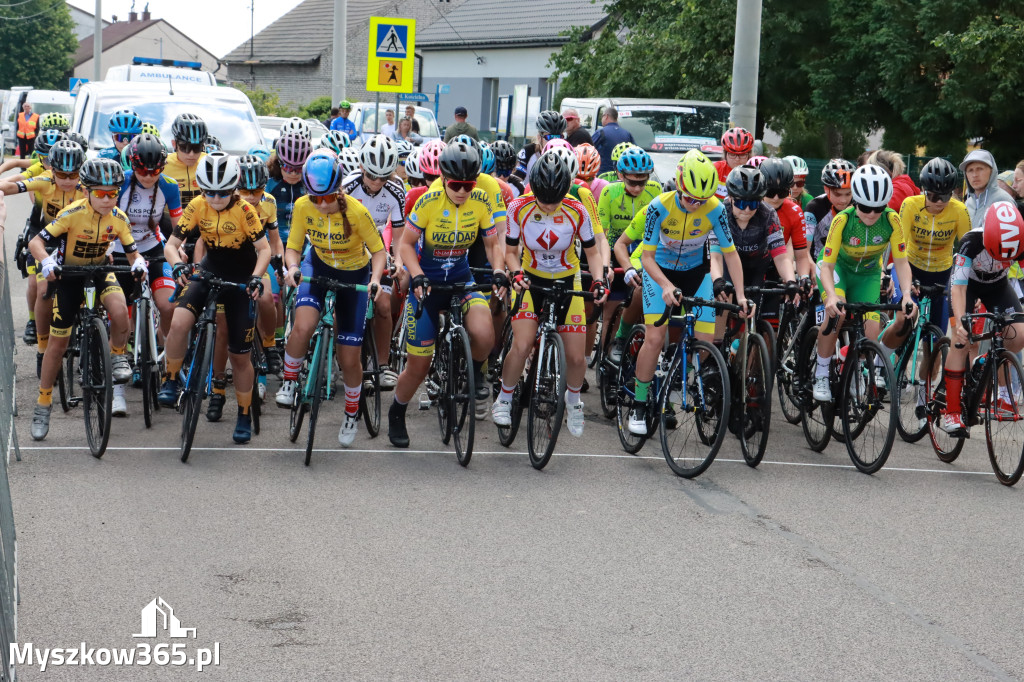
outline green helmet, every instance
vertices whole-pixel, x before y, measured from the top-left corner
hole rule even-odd
[[[56,129],[62,132],[67,132],[70,125],[68,117],[62,113],[56,112],[50,112],[43,115],[40,119],[39,124],[41,130]]]
[[[807,176],[809,173],[809,169],[805,160],[800,157],[791,155],[784,158],[792,167],[794,176]]]
[[[615,146],[612,150],[611,155],[611,159],[613,163],[617,163],[622,154],[625,150],[630,148],[636,146],[633,142],[621,142]]]
[[[144,122],[142,128],[142,133],[144,134],[148,133],[160,138],[160,132],[158,128],[153,124],[148,122]]]

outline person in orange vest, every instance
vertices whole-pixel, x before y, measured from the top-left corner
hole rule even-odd
[[[22,159],[31,154],[34,148],[34,141],[38,131],[39,115],[32,112],[32,105],[26,101],[23,105],[23,112],[17,116],[17,130],[18,154]]]

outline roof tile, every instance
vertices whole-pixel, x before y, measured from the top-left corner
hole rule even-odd
[[[417,47],[434,47],[468,45],[483,46],[491,44],[518,43],[544,43],[557,44],[565,41],[558,35],[563,31],[575,26],[593,27],[605,18],[604,0],[560,0],[557,4],[546,0],[518,0],[512,3],[505,0],[467,0],[464,4],[450,12],[446,18],[439,19],[417,34]]]

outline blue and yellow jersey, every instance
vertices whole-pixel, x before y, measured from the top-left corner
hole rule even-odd
[[[851,206],[833,217],[823,249],[819,258],[821,262],[835,264],[850,272],[881,272],[881,259],[887,246],[890,246],[893,258],[907,258],[907,249],[899,214],[887,207],[874,225],[866,226],[856,215],[855,208]]]
[[[470,274],[467,254],[478,235],[493,236],[496,232],[492,198],[479,182],[462,205],[457,207],[448,197],[443,185],[443,179],[439,178],[432,183],[428,190],[416,202],[408,218],[407,226],[416,231],[421,237],[420,266],[429,279],[441,281],[466,277]]]
[[[714,196],[692,213],[683,209],[675,192],[668,192],[660,195],[650,202],[646,208],[643,250],[655,252],[655,261],[661,268],[680,271],[709,266],[706,258],[708,237],[713,230],[723,253],[729,253],[735,250],[724,205]]]
[[[376,253],[384,248],[380,233],[368,209],[356,199],[347,195],[342,195],[349,224],[349,235],[345,235],[345,221],[340,211],[327,215],[320,212],[307,195],[295,201],[292,217],[292,228],[288,237],[287,248],[302,254],[307,236],[318,258],[330,267],[341,270],[359,270],[369,262],[369,253]]]
[[[477,178],[477,188],[483,189],[487,196],[490,204],[494,224],[499,233],[504,233],[506,230],[507,206],[500,186],[497,180],[489,175],[481,173]]]

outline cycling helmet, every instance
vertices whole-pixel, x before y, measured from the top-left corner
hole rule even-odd
[[[495,157],[494,153],[490,148],[486,146],[482,148],[481,173],[490,174],[494,172],[495,168]]]
[[[399,160],[406,159],[411,154],[414,149],[414,145],[406,140],[394,140],[394,144],[398,155]]]
[[[741,127],[735,127],[725,132],[721,140],[722,146],[725,152],[736,154],[747,154],[752,151],[754,144],[754,136],[748,131]]]
[[[77,143],[81,146],[83,150],[87,150],[89,146],[88,140],[85,136],[80,133],[74,132],[67,132],[66,135],[67,139]]]
[[[163,169],[166,162],[167,154],[160,139],[150,133],[142,133],[134,138],[130,145],[126,148],[130,150],[129,159],[132,168],[141,168],[149,170]]]
[[[461,134],[455,137],[448,143],[459,142],[471,146],[477,150],[478,154],[482,154],[483,147],[479,141],[466,134]]]
[[[253,155],[258,157],[265,163],[269,161],[271,154],[271,150],[266,147],[262,146],[256,146],[248,150],[248,155]]]
[[[757,156],[752,156],[744,165],[754,168],[759,168],[762,162],[768,158],[762,155]]]
[[[853,202],[859,206],[877,208],[886,206],[893,196],[893,184],[890,176],[882,167],[871,164],[867,164],[856,169],[852,175],[851,186]]]
[[[926,192],[941,193],[952,193],[957,183],[957,169],[951,162],[940,157],[936,157],[927,162],[921,172],[919,179],[921,189]]]
[[[544,110],[538,116],[536,122],[536,126],[539,133],[547,135],[560,135],[564,133],[566,126],[566,122],[563,116],[559,112],[551,110]]]
[[[856,168],[852,162],[841,159],[831,159],[824,167],[821,174],[821,181],[824,186],[832,189],[849,188],[852,176]]]
[[[206,124],[201,118],[194,114],[188,113],[184,113],[177,116],[174,120],[171,128],[172,138],[179,143],[188,144],[203,144],[206,138],[208,133]]]
[[[36,138],[34,145],[34,150],[39,156],[46,157],[52,146],[58,142],[67,138],[66,134],[56,129],[49,129],[39,134]]]
[[[120,187],[124,180],[124,172],[119,162],[112,159],[105,159],[95,158],[85,162],[80,169],[80,181],[83,186],[88,187],[107,186]]]
[[[144,122],[142,128],[141,133],[150,134],[158,138],[160,137],[160,132],[156,125],[149,122]]]
[[[633,146],[623,152],[616,163],[616,170],[622,173],[637,174],[650,174],[654,171],[653,161],[649,154],[641,148],[637,146]]]
[[[359,152],[360,164],[364,172],[377,177],[390,177],[398,167],[399,159],[398,153],[394,140],[382,134],[377,134],[370,138],[361,148]]]
[[[613,147],[610,157],[613,163],[617,163],[623,152],[630,147],[638,146],[631,142],[621,142]]]
[[[1024,220],[1013,201],[999,201],[991,205],[985,213],[983,241],[985,248],[992,257],[1002,261],[1017,261],[1024,255]]]
[[[441,172],[439,161],[440,156],[446,147],[445,143],[440,140],[433,140],[421,147],[418,161],[421,172],[425,175],[440,176]]]
[[[699,150],[691,149],[681,158],[676,171],[676,184],[679,191],[699,200],[707,200],[715,195],[718,185],[718,176],[717,171],[711,161]]]
[[[224,192],[236,189],[240,179],[240,169],[238,160],[224,152],[218,151],[205,156],[199,163],[196,175],[196,181],[200,189],[205,192]]]
[[[132,169],[130,144],[126,144],[122,149],[118,157],[122,168],[125,173]]]
[[[208,135],[205,141],[205,149],[206,153],[211,153],[217,151],[222,151],[222,144],[220,140],[214,136]]]
[[[516,165],[517,157],[515,148],[508,142],[504,140],[499,140],[492,143],[490,147],[495,157],[495,166],[497,171],[510,171],[514,169]]]
[[[572,177],[574,178],[578,175],[579,169],[579,162],[574,151],[561,146],[557,146],[543,153],[554,153],[566,163]]]
[[[578,160],[580,169],[578,177],[586,181],[592,180],[597,175],[600,170],[601,159],[599,153],[593,145],[587,143],[583,143],[575,148],[575,152]]]
[[[291,117],[282,124],[280,131],[280,135],[294,133],[299,134],[311,141],[312,133],[310,127],[305,121],[297,117]]]
[[[239,158],[240,179],[239,184],[240,189],[251,191],[259,190],[265,186],[269,179],[269,174],[265,162],[259,157],[255,155],[249,154]]]
[[[664,192],[673,192],[677,191],[677,186],[675,178],[671,178],[662,184],[662,188]]]
[[[278,138],[276,142],[276,153],[281,163],[295,167],[302,166],[312,151],[309,139],[305,138],[301,134],[293,133],[289,133]]]
[[[70,124],[67,116],[58,112],[50,112],[43,115],[39,120],[39,126],[41,130],[56,129],[66,133],[68,131]]]
[[[555,138],[545,143],[541,153],[544,153],[559,148],[566,149],[569,151],[574,151],[573,146],[566,140],[562,138]]]
[[[109,132],[113,134],[138,134],[142,132],[143,121],[133,109],[129,108],[123,108],[116,111],[112,114],[108,124]]]
[[[767,158],[757,167],[765,179],[767,193],[785,197],[789,192],[794,182],[794,176],[792,166],[785,159]]]
[[[406,158],[405,169],[407,177],[413,179],[423,179],[423,174],[419,166],[420,149],[416,149]]]
[[[342,150],[340,159],[345,176],[361,172],[360,163],[360,157],[359,152],[355,149],[350,147]]]
[[[307,194],[314,196],[322,196],[337,192],[345,175],[341,160],[332,150],[321,149],[312,153],[307,160],[303,168],[302,178]]]
[[[85,162],[85,153],[81,146],[67,138],[59,141],[51,147],[48,158],[52,169],[55,171],[65,173],[77,173]]]
[[[796,177],[803,177],[809,175],[809,170],[806,162],[800,157],[791,155],[784,158],[785,161],[789,162],[793,170],[793,175]]]
[[[321,139],[318,145],[319,149],[329,149],[340,155],[342,150],[351,146],[351,140],[348,135],[338,130],[329,130]]]
[[[541,155],[531,168],[529,180],[531,191],[538,201],[545,204],[555,204],[560,202],[564,199],[570,188],[574,177],[567,163],[567,157],[557,149]]]
[[[727,177],[725,185],[730,198],[742,201],[761,201],[765,196],[767,187],[764,177],[758,169],[743,165],[733,169]]]
[[[476,180],[480,172],[481,158],[479,150],[473,146],[453,140],[445,148],[439,158],[439,165],[442,175],[449,180],[468,181]]]

